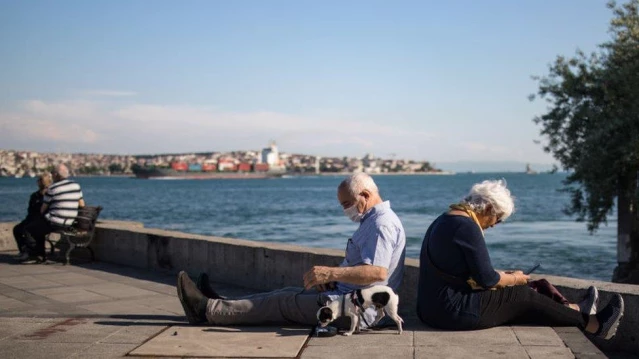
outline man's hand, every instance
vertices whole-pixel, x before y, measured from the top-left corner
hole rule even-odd
[[[335,290],[336,286],[336,283],[334,282],[329,282],[329,283],[317,285],[315,288],[319,293],[323,292]]]
[[[315,266],[305,273],[303,278],[304,284],[305,289],[309,289],[316,286],[331,282],[332,268],[324,266]]]

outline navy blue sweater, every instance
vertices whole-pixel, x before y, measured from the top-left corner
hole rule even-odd
[[[477,284],[485,288],[491,287],[498,283],[500,276],[493,268],[482,233],[478,225],[469,217],[445,214],[438,217],[427,230],[422,246],[420,257],[420,269],[417,308],[418,317],[428,325],[445,329],[462,330],[475,328],[479,319],[480,301],[478,292],[473,290],[467,285],[456,285],[445,280],[428,268],[426,257],[426,245],[431,261],[440,271],[465,280],[471,277],[475,280]]]

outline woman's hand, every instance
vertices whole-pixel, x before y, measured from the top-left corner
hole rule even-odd
[[[518,271],[514,271],[511,273],[515,278],[515,284],[513,285],[526,285],[530,279],[530,276],[525,274],[520,270],[516,270]]]
[[[515,271],[511,271],[499,272],[501,278],[497,285],[499,287],[511,286],[518,285],[525,285],[529,282],[530,277],[519,270]]]

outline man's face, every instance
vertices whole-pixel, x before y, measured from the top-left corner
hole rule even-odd
[[[338,200],[343,209],[345,209],[349,208],[354,205],[357,201],[356,198],[351,195],[347,188],[340,188],[337,194]]]
[[[345,188],[340,188],[338,191],[338,199],[343,209],[349,208],[355,204],[359,213],[364,213],[367,209],[367,202],[371,195],[369,191],[365,190],[355,197]]]

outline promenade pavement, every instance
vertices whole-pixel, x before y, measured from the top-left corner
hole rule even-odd
[[[0,253],[0,358],[89,358],[152,357],[283,358],[415,358],[605,358],[603,354],[577,328],[557,328],[516,326],[464,332],[447,332],[427,328],[413,318],[406,318],[405,332],[398,336],[395,330],[372,331],[349,337],[339,336],[324,338],[313,337],[308,327],[192,327],[187,325],[175,289],[176,277],[174,273],[155,272],[98,262],[65,266],[58,263],[43,265],[24,265],[15,263],[10,252]],[[221,293],[230,296],[250,294],[253,290],[220,284],[213,284]]]

